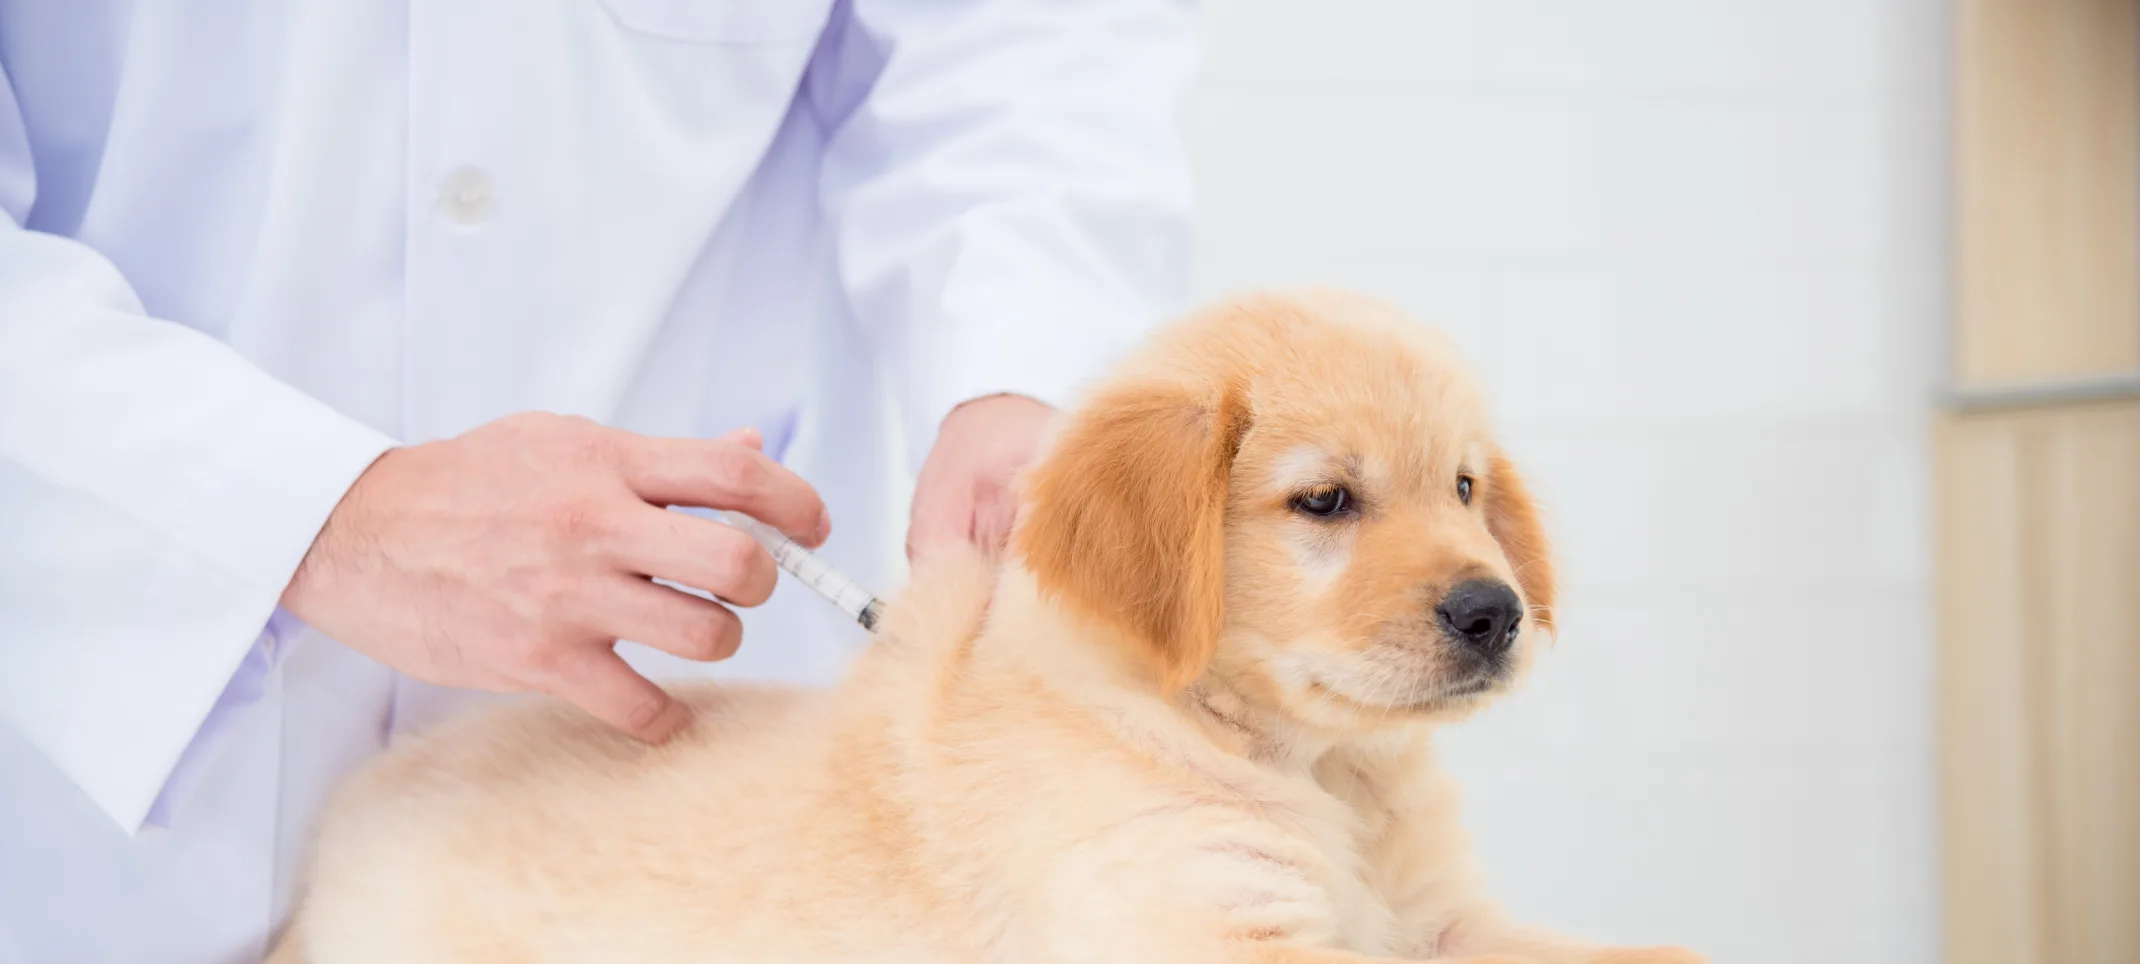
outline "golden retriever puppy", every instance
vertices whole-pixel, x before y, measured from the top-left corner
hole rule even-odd
[[[324,817],[300,908],[278,959],[323,964],[459,962],[973,962],[1329,964],[1399,959],[1486,962],[1694,962],[1680,949],[1608,949],[1511,922],[1486,895],[1458,821],[1455,789],[1435,764],[1433,733],[1510,688],[1551,629],[1555,574],[1525,482],[1496,446],[1478,393],[1444,340],[1376,302],[1330,292],[1256,296],[1200,312],[1162,333],[1069,415],[1024,483],[1020,520],[1001,564],[964,556],[927,561],[890,609],[880,637],[838,688],[823,693],[720,686],[692,692],[695,726],[663,747],[641,746],[555,704],[518,704],[445,726],[391,752],[350,782]]]

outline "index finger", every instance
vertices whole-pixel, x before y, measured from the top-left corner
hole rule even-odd
[[[807,481],[750,445],[724,439],[708,440],[634,436],[625,446],[623,470],[626,483],[637,495],[651,503],[737,510],[770,525],[808,547],[820,546],[830,534],[830,519],[820,497]]]

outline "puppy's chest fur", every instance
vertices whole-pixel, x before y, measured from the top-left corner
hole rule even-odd
[[[1396,758],[1355,747],[1333,747],[1320,752],[1313,759],[1263,763],[1297,801],[1289,830],[1312,844],[1329,871],[1323,885],[1329,897],[1333,945],[1368,955],[1403,955],[1429,950],[1453,910],[1435,889],[1419,890],[1416,860],[1423,835],[1413,821],[1433,818],[1444,808],[1431,799],[1436,771],[1406,772],[1405,765],[1433,767],[1423,754],[1404,754]]]
[[[1370,955],[1382,955],[1399,951],[1408,938],[1385,882],[1388,878],[1377,860],[1378,844],[1386,838],[1395,818],[1374,794],[1349,785],[1329,786],[1318,778],[1321,767],[1292,763],[1273,773],[1288,786],[1291,806],[1273,813],[1283,828],[1312,846],[1319,860],[1297,870],[1317,880],[1327,897],[1330,945]],[[1316,922],[1307,920],[1301,930],[1314,934]],[[1249,920],[1257,918],[1252,901],[1247,907]]]
[[[1009,816],[996,833],[966,833],[963,838],[991,841],[991,853],[959,855],[995,863],[999,880],[1017,880],[1029,899],[996,902],[1004,917],[983,926],[990,959],[1027,959],[1030,951],[1073,959],[1108,959],[1121,950],[1110,945],[1109,928],[1089,928],[1092,921],[1121,920],[1120,933],[1231,934],[1244,939],[1303,942],[1381,956],[1429,945],[1440,924],[1433,920],[1407,920],[1395,887],[1401,868],[1385,846],[1403,834],[1404,816],[1393,807],[1392,774],[1371,772],[1351,753],[1318,754],[1319,760],[1290,755],[1267,743],[1254,755],[1237,755],[1161,737],[1154,741],[1124,740],[1108,748],[1065,746],[1064,767],[1037,781],[1024,772],[1024,801],[994,800],[988,808],[992,817]],[[980,788],[1020,784],[1021,774],[1002,772],[929,783]],[[1146,920],[1152,908],[1188,910],[1192,920]],[[1046,921],[1085,922],[1064,931],[1031,926]],[[978,753],[989,771],[1008,754]],[[1052,913],[1031,913],[1035,905],[1055,905]],[[955,805],[945,815],[962,820]]]
[[[1265,776],[1266,811],[1290,833],[1311,843],[1328,872],[1321,882],[1329,897],[1334,944],[1369,955],[1428,952],[1455,909],[1456,892],[1446,885],[1465,879],[1468,863],[1462,850],[1443,846],[1455,812],[1454,789],[1438,769],[1426,731],[1384,733],[1359,743],[1305,745],[1247,722],[1252,716],[1235,700],[1192,690],[1187,701],[1193,715],[1216,725],[1225,743]],[[1421,870],[1419,857],[1446,859],[1450,866]]]

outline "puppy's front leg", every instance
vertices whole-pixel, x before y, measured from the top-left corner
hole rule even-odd
[[[1242,959],[1241,964],[1399,964],[1400,959],[1367,956],[1345,951],[1328,949],[1267,945],[1251,949],[1248,957]],[[1533,959],[1504,955],[1476,956],[1437,958],[1428,964],[1537,964]]]
[[[1446,954],[1510,954],[1541,964],[1707,964],[1707,959],[1688,949],[1676,947],[1615,948],[1565,937],[1542,929],[1513,924],[1495,912],[1485,911],[1461,918],[1443,934],[1438,952]]]
[[[1376,835],[1365,849],[1376,886],[1399,919],[1407,945],[1437,961],[1489,960],[1495,954],[1543,964],[1703,964],[1705,958],[1680,948],[1610,948],[1512,922],[1486,894],[1484,879],[1459,820],[1457,787],[1434,760],[1431,743],[1419,738],[1402,745],[1334,750],[1318,764],[1318,781],[1328,792],[1349,803]]]

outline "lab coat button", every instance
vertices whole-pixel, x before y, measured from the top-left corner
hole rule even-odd
[[[471,167],[462,167],[449,174],[442,184],[437,201],[440,211],[449,219],[464,226],[482,223],[490,216],[493,200],[491,181],[483,172]]]

